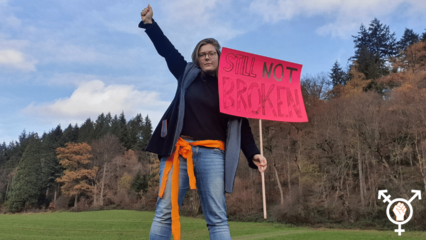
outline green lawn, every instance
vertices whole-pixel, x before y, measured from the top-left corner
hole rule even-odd
[[[148,239],[150,226],[154,213],[150,212],[127,211],[123,210],[112,210],[108,211],[81,212],[79,213],[69,212],[64,212],[29,214],[0,215],[0,239],[5,239],[9,240],[18,239],[56,239],[83,239],[97,239],[101,240],[114,239]],[[325,240],[378,239],[426,239],[426,232],[407,232],[398,237],[397,233],[390,231],[369,231],[331,230],[303,228],[288,228],[278,224],[264,223],[252,223],[230,222],[231,235],[233,239],[271,239],[308,240],[312,239]],[[182,227],[182,239],[208,239],[208,232],[204,219],[199,219],[182,217],[181,221]]]

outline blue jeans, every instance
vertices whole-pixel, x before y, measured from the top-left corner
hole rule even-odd
[[[211,240],[226,240],[231,239],[226,213],[226,200],[224,188],[224,151],[216,148],[209,148],[198,146],[192,146],[194,169],[197,190],[199,195],[204,216],[206,220]],[[161,240],[165,239],[169,240],[171,237],[171,191],[172,169],[168,177],[165,191],[162,198],[157,198],[156,213],[151,227],[150,240]],[[181,206],[189,186],[189,180],[187,172],[187,161],[181,156],[179,156],[179,207]],[[160,184],[161,186],[162,177],[167,157],[163,157],[161,160],[159,173],[160,175]],[[190,143],[194,140],[184,139]]]

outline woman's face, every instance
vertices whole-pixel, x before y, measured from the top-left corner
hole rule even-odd
[[[218,55],[215,48],[212,44],[207,44],[202,46],[199,50],[198,57],[199,55],[199,64],[202,71],[210,75],[214,75],[216,74],[216,70],[218,67]]]

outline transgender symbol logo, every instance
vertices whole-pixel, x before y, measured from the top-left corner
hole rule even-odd
[[[401,229],[401,226],[411,220],[411,219],[413,215],[413,208],[411,204],[411,203],[414,199],[418,197],[419,200],[421,200],[421,191],[419,190],[412,190],[412,193],[414,193],[413,197],[409,200],[408,201],[405,199],[401,198],[397,198],[391,201],[390,199],[391,195],[386,196],[387,190],[379,190],[378,199],[384,198],[383,202],[388,202],[388,206],[386,211],[388,219],[393,223],[397,225],[398,225],[398,229],[395,229],[395,232],[398,232],[398,235],[401,236],[401,233],[406,231],[403,229]],[[392,217],[390,213],[391,207],[395,202],[399,202],[393,207],[392,211],[395,215],[395,219]],[[405,215],[407,210],[407,205],[409,209],[409,215],[405,220]]]

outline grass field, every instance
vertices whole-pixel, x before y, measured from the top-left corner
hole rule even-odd
[[[129,239],[148,239],[151,222],[154,214],[153,212],[146,212],[119,210],[111,210],[109,211],[79,212],[80,213],[68,212],[63,212],[28,214],[0,215],[0,239],[14,240],[15,239],[41,239],[45,240],[70,239],[80,240],[97,239],[101,240],[118,239],[126,240]],[[267,239],[312,240],[316,239],[321,240],[345,240],[360,239],[364,240],[383,239],[426,239],[426,232],[407,232],[398,237],[397,233],[390,231],[333,230],[302,228],[289,228],[279,224],[230,222],[230,226],[232,238],[236,240],[251,239]],[[182,227],[182,239],[209,239],[206,225],[204,219],[182,217],[181,221]]]

